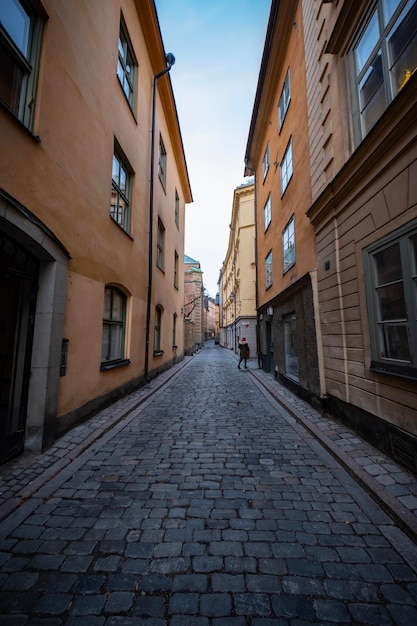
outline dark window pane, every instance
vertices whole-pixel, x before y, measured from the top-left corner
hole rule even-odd
[[[379,306],[380,321],[393,320],[406,320],[406,309],[404,297],[403,283],[400,282],[383,287],[377,289]]]
[[[377,285],[379,286],[396,281],[402,280],[402,273],[400,251],[399,244],[395,244],[374,255],[376,267],[376,271]]]
[[[391,359],[409,362],[410,360],[410,354],[408,342],[408,331],[406,325],[401,325],[387,324],[380,327],[382,346],[381,357]]]

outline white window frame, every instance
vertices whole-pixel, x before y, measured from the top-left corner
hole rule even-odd
[[[264,231],[265,233],[271,223],[272,217],[272,209],[271,194],[269,194],[266,202],[264,206]]]
[[[273,253],[271,249],[265,259],[265,285],[266,289],[270,288],[272,286],[273,282]]]
[[[295,242],[295,220],[293,215],[289,221],[282,234],[283,265],[283,273],[287,272],[295,263],[296,259]]]
[[[417,379],[417,219],[409,224],[395,231],[364,250],[364,262],[372,361],[371,369],[409,378]],[[389,268],[383,283],[383,273],[378,273],[378,265],[396,257],[399,262],[398,273],[394,277],[395,263],[391,262],[385,265]],[[399,312],[403,298],[403,311]]]
[[[280,166],[281,188],[281,196],[283,196],[288,186],[293,175],[293,168],[292,145],[292,136],[288,143]]]
[[[388,106],[409,80],[417,68],[417,51],[410,51],[410,46],[417,36],[417,30],[412,28],[412,24],[417,22],[417,3],[413,0],[398,0],[397,5],[389,14],[385,12],[385,7],[390,6],[386,0],[379,0],[372,6],[372,12],[366,16],[348,53],[348,57],[350,62],[352,86],[352,103],[356,144],[360,142],[374,126]],[[404,27],[408,22],[409,28],[407,35],[409,39],[401,48],[401,52],[397,59],[391,59],[393,48],[391,44],[400,24]],[[407,65],[397,77],[395,73],[400,69],[399,58]],[[367,97],[366,101],[362,102],[361,94]],[[404,56],[408,50],[410,57]],[[410,68],[406,63],[411,63]]]
[[[291,100],[291,95],[290,72],[290,68],[288,68],[281,93],[278,105],[278,128],[280,132],[284,123]]]
[[[268,143],[264,154],[263,161],[263,181],[265,181],[270,165],[270,152],[269,141]]]

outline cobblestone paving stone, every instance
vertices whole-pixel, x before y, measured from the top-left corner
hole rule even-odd
[[[227,352],[211,344],[194,357],[149,398],[127,398],[122,408],[114,406],[59,441],[47,454],[6,464],[3,477],[4,507],[13,499],[15,507],[0,523],[0,625],[209,626],[300,626],[311,624],[411,625],[417,623],[417,545],[317,439],[300,425],[297,415],[303,411],[313,424],[317,414],[291,396],[286,401],[295,405],[291,414],[267,394],[254,373],[239,371]],[[350,440],[355,450],[368,450],[349,433],[333,424],[338,440]],[[29,497],[23,498],[25,473],[33,480]],[[410,475],[407,479],[408,496],[415,481]],[[382,456],[378,463],[383,470],[388,461]],[[44,468],[36,474],[35,463]],[[325,433],[330,441],[330,424]],[[407,513],[414,512],[410,501]]]

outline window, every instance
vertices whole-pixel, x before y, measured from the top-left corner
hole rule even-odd
[[[174,286],[177,290],[178,288],[178,271],[179,257],[176,251],[175,250],[174,257]]]
[[[264,233],[268,228],[268,227],[271,222],[271,196],[270,193],[264,207]]]
[[[177,347],[176,341],[177,327],[177,315],[178,314],[174,313],[173,318],[173,328],[172,341],[172,345],[173,349],[176,349]]]
[[[23,2],[16,0],[0,0],[0,101],[24,124],[32,130],[35,106],[43,24],[45,16],[41,15],[34,10],[31,3]]]
[[[102,353],[101,358],[102,364],[123,360],[124,356],[125,317],[126,313],[126,297],[119,289],[112,287],[105,287],[103,318]]]
[[[266,177],[269,169],[270,163],[270,157],[269,144],[268,142],[263,159],[263,179],[264,181]]]
[[[132,47],[123,18],[120,24],[118,47],[118,54],[117,75],[122,88],[132,110],[134,109],[135,101],[136,78],[137,72],[137,64]]]
[[[273,282],[273,260],[272,251],[270,251],[265,260],[265,279],[266,289],[267,289],[272,286]]]
[[[178,228],[179,224],[179,198],[177,190],[175,190],[175,223],[177,226]]]
[[[166,179],[166,152],[162,137],[160,137],[159,144],[159,150],[158,171],[158,175],[162,185],[165,189]]]
[[[162,314],[162,307],[157,305],[155,311],[154,334],[154,355],[164,354],[161,348],[161,336]]]
[[[291,97],[290,90],[290,70],[288,69],[284,82],[283,88],[280,97],[278,105],[278,124],[279,130],[281,130],[287,111],[289,107]]]
[[[283,272],[285,273],[295,262],[295,236],[294,221],[294,217],[292,217],[282,234],[283,256]]]
[[[162,270],[164,269],[164,247],[165,229],[162,222],[159,218],[158,221],[157,244],[157,258],[156,263],[158,267]]]
[[[351,52],[351,58],[354,68],[354,79],[356,91],[355,97],[360,119],[360,138],[364,137],[375,124],[390,103],[416,70],[417,66],[417,0],[378,0],[372,15],[367,19]]]
[[[131,181],[131,169],[123,160],[120,153],[114,152],[112,166],[112,189],[110,214],[113,220],[127,232],[130,233]]]
[[[365,267],[372,356],[372,369],[405,376],[417,379],[417,225],[415,221],[412,226],[406,227],[386,238],[381,242],[372,246],[365,251]]]
[[[293,174],[292,151],[292,137],[288,144],[284,155],[281,164],[281,195],[283,195],[291,179]]]
[[[299,380],[299,367],[297,346],[296,339],[296,317],[295,312],[289,315],[283,316],[284,336],[284,366],[286,375],[298,382]]]

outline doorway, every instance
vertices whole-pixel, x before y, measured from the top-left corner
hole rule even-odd
[[[17,455],[23,450],[24,442],[33,333],[34,319],[39,268],[39,262],[25,248],[3,232],[0,232],[0,393],[0,464]]]

